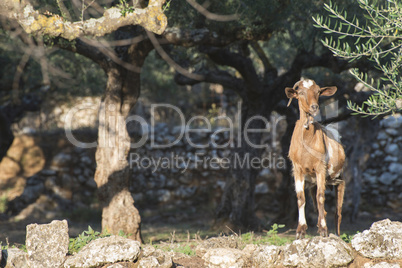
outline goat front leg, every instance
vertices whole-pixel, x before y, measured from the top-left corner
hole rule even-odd
[[[302,172],[295,172],[295,188],[297,196],[298,210],[298,216],[299,214],[298,222],[298,226],[296,232],[296,239],[303,239],[306,233],[307,227],[305,216],[305,198],[304,187],[305,181],[304,176],[300,173]]]
[[[316,197],[318,210],[318,215],[319,213],[317,226],[318,228],[318,232],[321,236],[326,237],[328,236],[328,230],[326,222],[326,213],[324,205],[325,203],[325,173],[318,173],[317,176],[317,193]]]

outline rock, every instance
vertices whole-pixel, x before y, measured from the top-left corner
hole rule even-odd
[[[171,130],[171,134],[175,136],[177,135],[181,135],[184,134],[185,130],[185,125],[181,125],[177,126],[174,126]]]
[[[87,165],[91,165],[92,163],[92,161],[90,157],[85,155],[86,156],[81,157],[81,163],[83,163]]]
[[[387,162],[397,162],[398,161],[398,157],[388,155],[388,156],[385,157],[384,161]]]
[[[178,180],[180,183],[185,184],[191,184],[192,180],[193,182],[193,177],[188,175],[189,174],[184,174],[186,175],[181,175]]]
[[[60,267],[64,261],[68,250],[69,240],[67,220],[59,221],[54,220],[49,224],[31,224],[26,227],[26,245],[30,267],[32,268],[36,267],[41,268],[50,267],[48,268]]]
[[[97,189],[97,185],[93,177],[91,177],[87,179],[85,185],[93,189]]]
[[[252,266],[255,267],[260,267],[273,268],[279,266],[280,254],[283,249],[283,247],[279,247],[272,245],[268,245],[266,246],[262,246],[258,249],[256,250],[252,256]]]
[[[267,180],[265,179],[269,179],[275,176],[271,171],[269,168],[265,168],[263,169],[262,169],[258,176],[259,178]]]
[[[261,182],[257,184],[256,183],[255,190],[255,194],[265,194],[269,192],[269,188],[266,182]]]
[[[28,267],[28,254],[22,250],[18,248],[7,248],[9,249],[0,251],[2,256],[0,263],[0,267],[13,268],[19,268]]]
[[[189,198],[194,195],[197,189],[197,187],[195,186],[184,186],[182,185],[178,187],[178,188],[175,192],[175,196],[179,197],[180,198]]]
[[[109,237],[101,238],[92,241],[81,249],[78,253],[68,258],[64,264],[64,267],[94,267],[102,265],[109,263],[113,263],[121,261],[129,261],[131,262],[137,259],[140,253],[140,242],[118,236],[111,236]]]
[[[150,268],[159,267],[159,263],[157,259],[155,257],[151,256],[148,257],[144,258],[143,258],[139,260],[138,265],[139,268]]]
[[[392,173],[398,174],[402,174],[402,164],[400,163],[391,163],[389,166],[388,170]]]
[[[138,262],[138,267],[147,268],[157,267],[164,268],[168,268],[173,267],[173,263],[172,259],[167,252],[164,252],[160,249],[156,249],[152,246],[144,246],[142,250],[142,256],[140,260]]]
[[[207,251],[208,250],[214,248],[236,248],[238,247],[238,243],[235,237],[231,236],[226,236],[228,237],[216,237],[208,239],[196,246],[195,250],[198,257],[202,257]]]
[[[309,239],[296,240],[291,244],[285,247],[284,252],[283,266],[310,267],[333,267],[346,266],[353,260],[351,247],[337,236],[331,235],[328,237],[319,237],[319,236]]]
[[[365,173],[363,175],[364,181],[371,185],[372,185],[377,182],[377,176]]]
[[[72,158],[72,156],[63,152],[62,152],[53,157],[51,164],[53,170],[53,167],[56,171],[58,167],[64,167],[68,165]]]
[[[402,259],[402,222],[393,222],[387,219],[381,221],[373,223],[369,230],[365,230],[365,231],[354,236],[351,242],[353,248],[359,253],[365,257],[370,258]]]
[[[363,267],[364,268],[400,268],[400,265],[397,263],[393,263],[382,262],[378,263],[365,263]]]
[[[222,248],[214,248],[208,250],[202,258],[207,266],[207,267],[212,268],[224,268],[228,267],[233,268],[240,268],[245,267],[247,262],[244,258],[242,251],[238,249]]]
[[[388,144],[385,149],[385,152],[390,155],[397,156],[399,155],[399,148],[397,144],[391,144],[393,143],[389,144]]]
[[[54,170],[48,169],[42,169],[40,172],[41,175],[48,176],[53,176],[57,174],[58,173]]]
[[[383,119],[380,124],[384,127],[387,128],[399,128],[401,126],[402,122],[400,114],[395,116],[389,116]]]
[[[162,190],[157,190],[156,192],[157,200],[160,202],[168,202],[171,198],[171,194],[169,190],[161,189]]]
[[[385,140],[389,137],[388,136],[384,130],[380,130],[382,131],[379,131],[377,136],[377,140]]]
[[[396,137],[394,136],[398,136],[399,133],[398,130],[397,130],[393,128],[389,128],[385,129],[385,131],[388,135]]]
[[[127,266],[123,266],[123,265],[118,263],[114,263],[114,264],[109,265],[104,268],[124,268]]]
[[[378,180],[380,180],[378,181],[385,185],[390,185],[396,180],[398,176],[397,174],[393,174],[388,172],[386,172],[382,174],[381,175]]]

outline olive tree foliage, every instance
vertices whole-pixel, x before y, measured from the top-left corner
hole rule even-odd
[[[336,56],[350,61],[354,61],[363,58],[367,58],[374,63],[377,69],[382,73],[379,79],[372,78],[367,73],[361,72],[357,69],[350,69],[353,76],[371,90],[373,94],[360,106],[350,101],[348,103],[348,107],[355,114],[360,114],[366,116],[377,116],[401,111],[402,107],[402,82],[401,78],[402,64],[402,2],[395,0],[384,1],[358,0],[360,11],[359,13],[363,12],[364,16],[360,19],[354,15],[348,14],[347,10],[340,10],[337,5],[332,3],[326,4],[324,6],[329,15],[323,15],[313,18],[317,27],[322,29],[331,37],[326,37],[322,42],[324,46],[330,49]]]

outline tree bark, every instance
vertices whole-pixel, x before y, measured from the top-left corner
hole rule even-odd
[[[126,47],[120,56],[127,62],[133,64],[137,71],[129,70],[119,65],[113,64],[113,66],[108,68],[106,73],[108,78],[105,96],[100,108],[99,117],[98,147],[96,154],[97,169],[94,177],[98,187],[99,200],[103,208],[102,215],[102,230],[113,234],[117,234],[122,230],[129,238],[141,241],[141,218],[138,211],[134,205],[134,201],[130,192],[128,189],[130,172],[127,159],[130,148],[130,139],[125,122],[130,111],[136,103],[140,93],[140,72],[146,57],[153,48],[148,40]]]
[[[56,14],[52,14],[44,15],[35,10],[28,0],[2,0],[0,3],[0,15],[12,20],[16,20],[26,33],[39,36],[60,37],[71,40],[84,36],[102,36],[111,33],[124,26],[133,25],[139,25],[150,31],[161,34],[167,26],[167,19],[162,10],[162,6],[166,0],[150,0],[148,6],[143,9],[136,8],[131,12],[126,11],[124,17],[122,13],[122,8],[113,7],[106,10],[101,18],[94,19],[94,18],[84,21],[71,22]]]

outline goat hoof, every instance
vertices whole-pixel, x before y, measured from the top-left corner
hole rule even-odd
[[[296,233],[296,240],[303,239],[305,237],[305,233]]]
[[[296,240],[301,239],[303,239],[305,237],[307,228],[307,225],[300,225],[297,227],[296,234]]]
[[[326,228],[319,228],[318,232],[320,235],[320,236],[324,237],[328,237],[328,229]]]

